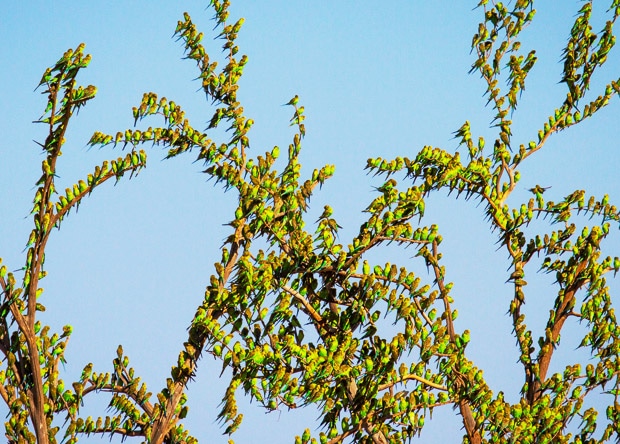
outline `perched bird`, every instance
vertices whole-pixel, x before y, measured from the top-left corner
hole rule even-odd
[[[317,221],[322,219],[326,219],[332,216],[333,212],[333,210],[330,206],[326,205],[325,204],[323,213],[320,215],[318,220]]]
[[[282,106],[293,105],[291,106],[296,106],[299,100],[299,99],[298,95],[295,95],[290,101],[282,105]]]
[[[80,87],[77,92],[78,92],[78,95],[74,100],[75,103],[82,103],[95,97],[95,96],[97,92],[97,88],[92,85],[90,85],[85,88]]]
[[[389,179],[385,184],[380,187],[376,188],[376,190],[382,192],[382,193],[386,193],[390,191],[397,185],[397,181],[393,179]]]
[[[93,365],[92,363],[89,363],[84,369],[81,376],[80,381],[86,382],[91,376],[92,375]]]

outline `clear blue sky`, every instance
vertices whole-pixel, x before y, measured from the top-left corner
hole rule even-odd
[[[491,136],[492,109],[485,107],[483,81],[467,72],[474,59],[468,49],[482,14],[473,1],[446,2],[394,1],[383,7],[372,1],[313,2],[233,0],[231,15],[247,18],[237,43],[249,58],[239,96],[248,116],[257,121],[251,133],[251,145],[256,154],[290,143],[293,132],[288,126],[291,110],[280,105],[298,93],[307,113],[307,135],[301,160],[307,173],[326,163],[336,164],[336,175],[313,200],[312,213],[318,215],[328,202],[343,228],[341,242],[357,231],[378,180],[364,174],[367,157],[414,156],[425,144],[456,150],[452,133],[469,119],[474,135]],[[66,380],[79,376],[84,365],[92,360],[97,371],[109,371],[119,342],[154,393],[160,389],[186,336],[186,329],[203,294],[234,208],[233,196],[208,182],[191,156],[163,162],[164,152],[149,148],[149,165],[138,177],[98,189],[53,235],[47,253],[43,320],[57,328],[70,322],[75,329],[67,351]],[[65,50],[84,41],[94,60],[79,81],[98,86],[98,94],[72,122],[60,163],[58,190],[86,177],[96,163],[121,155],[120,149],[88,149],[85,145],[94,131],[113,132],[132,126],[131,107],[139,104],[143,92],[152,91],[182,104],[196,127],[206,126],[211,114],[197,83],[193,64],[182,60],[181,44],[171,38],[178,19],[187,10],[206,34],[205,45],[215,55],[220,49],[205,1],[58,1],[6,2],[0,19],[1,57],[0,86],[1,172],[0,255],[12,270],[24,265],[23,251],[31,226],[29,212],[42,157],[34,140],[44,140],[44,126],[31,124],[44,110],[45,97],[33,91],[45,68],[53,64]],[[483,209],[470,202],[437,196],[429,200],[425,224],[438,223],[444,236],[444,255],[460,316],[458,328],[472,330],[471,357],[484,371],[492,388],[514,401],[522,384],[507,312],[511,290],[506,281],[507,258],[483,220]],[[599,116],[551,139],[546,148],[525,165],[514,203],[530,197],[526,190],[535,185],[552,186],[547,195],[554,201],[579,188],[599,197],[606,193],[619,206],[620,102],[617,97]],[[566,94],[560,81],[562,48],[580,1],[540,2],[536,21],[524,34],[523,48],[536,48],[539,61],[528,80],[520,106],[514,116],[515,140],[527,144]],[[190,414],[185,425],[202,442],[227,442],[215,420],[225,383],[218,381],[219,365],[206,356],[200,363],[198,378],[189,391]],[[314,428],[315,411],[265,413],[254,405],[241,403],[246,420],[234,439],[238,442],[290,443],[307,426]],[[434,413],[419,442],[459,442],[461,422],[449,408]],[[533,281],[527,311],[546,314],[555,294],[549,276]],[[598,95],[602,83],[620,75],[620,57],[617,48],[592,85]],[[573,358],[576,337],[564,339],[559,357]],[[616,229],[608,245],[608,254],[620,255],[620,240]],[[391,252],[401,264],[414,267],[410,251]],[[620,289],[617,281],[609,283],[616,296]]]

